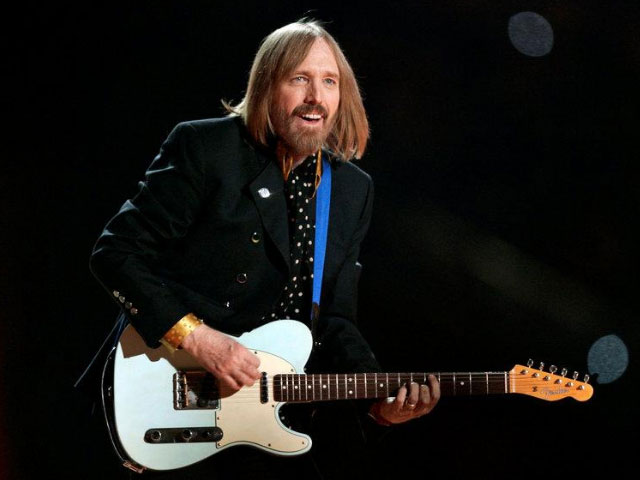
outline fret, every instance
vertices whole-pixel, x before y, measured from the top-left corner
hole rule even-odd
[[[297,381],[295,385],[294,386],[294,393],[297,392],[298,396],[298,401],[301,401],[301,397],[300,380],[300,375],[294,375],[294,382]]]
[[[506,393],[508,392],[507,379],[507,372],[504,372],[504,393]]]
[[[453,387],[453,394],[455,397],[456,393],[456,376],[454,372],[453,375],[453,383],[452,381]]]
[[[367,377],[365,372],[364,374],[364,398],[368,398],[367,389]]]
[[[344,390],[344,398],[350,398],[351,394],[349,393],[350,387],[349,389],[348,376],[347,374],[344,374],[344,378],[342,381],[343,386]]]
[[[315,374],[313,374],[312,377],[312,399],[315,400],[316,400],[315,387]]]
[[[322,384],[322,389],[325,396],[325,401],[329,399],[330,392],[329,377],[327,374],[325,379],[322,379],[322,375],[321,374]]]
[[[375,392],[375,397],[378,398],[379,398],[378,391],[378,384],[377,377],[377,373],[378,372],[374,373],[374,382],[376,391]]]
[[[487,396],[489,393],[489,376],[488,372],[485,372],[486,382],[486,390]]]
[[[473,393],[472,377],[472,373],[470,371],[469,376],[469,394],[472,395]]]
[[[387,397],[389,397],[389,376],[387,372],[386,377],[386,389]]]

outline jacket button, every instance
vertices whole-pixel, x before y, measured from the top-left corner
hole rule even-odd
[[[134,307],[130,309],[131,316],[132,315],[136,315],[138,313],[138,309]]]
[[[261,236],[259,232],[253,232],[253,234],[251,236],[251,242],[255,244],[258,244],[261,240]]]
[[[238,283],[243,284],[247,282],[247,274],[245,273],[241,273],[236,276],[236,280]]]
[[[119,295],[119,301],[122,303],[126,302],[125,301],[125,297],[121,295],[120,297]]]
[[[124,306],[125,306],[126,309],[130,309],[132,307],[132,303],[130,302],[126,302]]]
[[[120,295],[119,291],[115,290],[113,292],[114,297],[118,298]]]

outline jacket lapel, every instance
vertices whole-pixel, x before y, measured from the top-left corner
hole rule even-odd
[[[258,155],[266,163],[263,169],[249,185],[249,188],[261,218],[264,230],[276,246],[287,268],[290,268],[289,256],[290,257],[289,235],[287,219],[287,206],[284,194],[284,181],[281,173],[275,162]]]

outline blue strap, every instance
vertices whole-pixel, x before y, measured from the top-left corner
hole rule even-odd
[[[331,167],[329,162],[323,155],[322,174],[321,181],[317,191],[316,202],[315,237],[314,252],[314,260],[312,290],[312,304],[319,305],[321,293],[328,229],[330,206],[331,184]],[[312,316],[314,310],[312,307]]]

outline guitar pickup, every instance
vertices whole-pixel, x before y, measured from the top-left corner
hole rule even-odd
[[[176,410],[218,409],[220,404],[218,385],[216,380],[210,373],[203,371],[178,371],[173,376],[173,402],[175,411]]]

